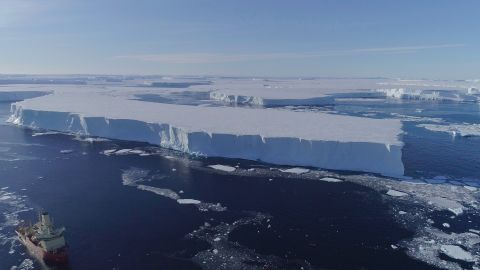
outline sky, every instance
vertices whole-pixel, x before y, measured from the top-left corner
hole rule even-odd
[[[141,74],[178,75],[286,76],[430,78],[435,79],[480,79],[480,1],[476,0],[276,0],[40,0],[0,0],[0,74]]]

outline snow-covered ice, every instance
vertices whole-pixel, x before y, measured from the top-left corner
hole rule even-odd
[[[343,180],[331,177],[324,177],[319,180],[321,181],[330,182],[332,183],[336,183],[343,182]]]
[[[388,190],[386,194],[393,197],[400,197],[407,196],[408,194],[404,192],[399,191],[391,189],[389,190]]]
[[[216,165],[209,165],[208,167],[212,168],[212,169],[228,172],[232,172],[236,170],[236,168],[231,166],[218,164]]]
[[[459,246],[455,245],[442,245],[440,249],[440,253],[441,252],[447,256],[454,259],[463,261],[468,262],[474,262],[475,260],[473,256],[468,252]]]
[[[480,124],[452,124],[448,125],[426,124],[419,124],[418,127],[421,127],[432,131],[449,133],[453,136],[457,135],[466,137],[467,136],[480,136]]]
[[[193,199],[177,199],[177,202],[180,204],[200,204],[201,202],[201,201]]]
[[[80,135],[146,142],[192,154],[256,160],[282,165],[319,167],[329,169],[371,172],[394,176],[403,176],[404,169],[401,157],[402,142],[399,137],[402,133],[402,122],[396,119],[376,119],[307,111],[299,112],[287,110],[221,106],[195,106],[143,101],[135,97],[141,94],[178,93],[182,91],[250,95],[259,98],[277,100],[277,104],[298,104],[310,99],[330,99],[351,93],[362,96],[360,89],[375,88],[376,80],[291,80],[240,80],[218,79],[208,83],[189,83],[183,91],[168,84],[159,88],[125,84],[105,85],[48,85],[49,94],[13,103],[11,122],[28,127],[72,133]],[[0,92],[22,92],[25,87],[20,85],[9,85],[0,89]],[[29,91],[45,89],[45,86],[30,85]],[[370,153],[366,159],[364,152]]]
[[[480,99],[476,95],[472,95],[465,90],[464,91],[456,90],[443,90],[411,88],[392,88],[388,89],[377,89],[376,91],[384,94],[386,97],[398,99],[406,99],[438,101],[452,101],[461,102],[465,101],[476,102]]]
[[[279,170],[285,173],[302,174],[307,173],[311,170],[304,168],[300,168],[296,167],[296,168],[283,169]]]

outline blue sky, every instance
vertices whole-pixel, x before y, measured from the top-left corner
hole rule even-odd
[[[455,1],[451,0],[352,0],[348,1],[298,0],[155,0],[141,1],[123,0],[0,0],[0,73],[24,73],[47,74],[71,73],[106,74],[191,74],[272,76],[377,76],[423,78],[480,78],[480,0]]]

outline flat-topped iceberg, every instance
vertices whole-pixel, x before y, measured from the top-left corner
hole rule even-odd
[[[75,86],[75,88],[56,87],[53,94],[23,101],[12,104],[12,115],[9,122],[24,126],[99,137],[146,142],[168,148],[192,154],[254,160],[259,160],[279,165],[308,166],[338,170],[347,170],[371,172],[394,176],[403,175],[404,169],[401,157],[403,144],[398,137],[402,132],[402,124],[400,120],[392,119],[374,119],[315,112],[296,112],[288,110],[193,106],[148,102],[130,99],[133,89],[129,88],[120,89],[94,86]]]

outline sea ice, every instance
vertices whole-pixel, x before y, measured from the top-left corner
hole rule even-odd
[[[201,202],[201,201],[193,199],[177,199],[177,202],[180,204],[200,204]]]
[[[447,256],[454,259],[463,261],[468,262],[475,262],[474,256],[459,246],[455,245],[442,245],[440,248],[440,252],[441,252]]]
[[[308,169],[302,168],[295,167],[297,168],[283,169],[279,170],[285,173],[302,174],[307,173],[311,170]]]
[[[137,188],[141,190],[149,191],[161,196],[178,201],[180,198],[180,196],[175,192],[169,189],[165,189],[151,186],[144,185],[140,184],[141,185],[137,185]]]
[[[478,189],[478,188],[470,186],[464,186],[464,188],[470,191],[477,191]]]
[[[335,178],[329,177],[325,177],[318,180],[328,182],[330,182],[334,183],[343,182],[343,180]]]
[[[453,124],[447,125],[425,124],[419,124],[418,127],[421,127],[432,131],[449,133],[453,136],[459,135],[464,137],[469,136],[480,136],[480,124]]]
[[[386,194],[393,197],[400,197],[407,196],[408,194],[404,192],[399,191],[391,189],[389,190],[388,190]]]
[[[216,164],[218,165],[210,165],[207,167],[214,168],[212,169],[228,172],[232,172],[236,170],[236,168],[231,166]]]

